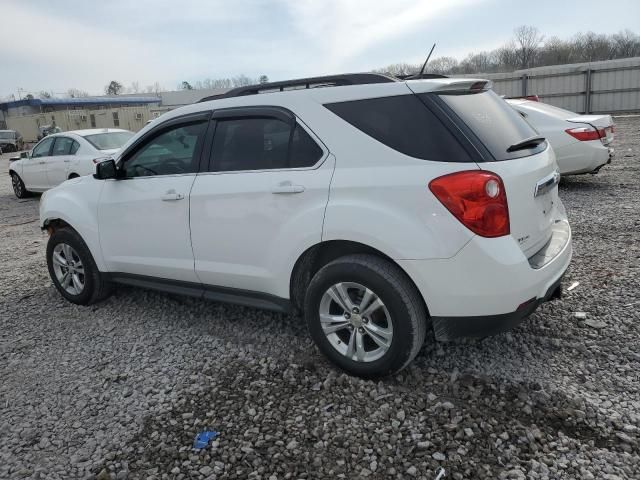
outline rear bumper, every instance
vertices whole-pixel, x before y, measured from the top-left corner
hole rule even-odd
[[[558,220],[564,225],[539,252],[529,258],[523,253],[516,240],[511,236],[489,239],[475,236],[456,256],[448,259],[426,260],[402,260],[398,261],[412,279],[422,294],[434,324],[436,334],[439,339],[455,338],[462,335],[483,336],[508,329],[525,318],[556,291],[572,257],[571,230],[563,214]]]
[[[585,141],[576,143],[564,148],[555,149],[556,158],[560,171],[561,175],[568,175],[590,173],[599,170],[601,167],[610,162],[613,154],[613,148],[602,144],[599,139],[592,141]]]
[[[437,340],[446,341],[464,337],[482,337],[492,335],[510,330],[519,324],[537,309],[539,305],[551,299],[560,297],[561,283],[561,277],[549,287],[547,291],[542,297],[533,299],[523,304],[514,312],[503,314],[469,317],[432,317],[434,332]]]

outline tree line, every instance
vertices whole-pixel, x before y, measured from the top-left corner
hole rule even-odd
[[[640,56],[640,35],[628,30],[609,35],[591,32],[579,33],[568,39],[564,40],[556,36],[546,37],[534,26],[523,25],[515,29],[512,38],[502,46],[494,50],[470,53],[459,62],[456,58],[444,56],[431,59],[426,68],[425,73],[450,74],[464,74],[506,72],[534,67],[588,62]],[[373,71],[393,75],[407,75],[419,73],[422,64],[396,63]]]

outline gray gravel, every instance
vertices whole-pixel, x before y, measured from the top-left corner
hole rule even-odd
[[[49,281],[44,256],[46,239],[37,226],[38,199],[16,200],[7,176],[0,186],[0,478],[168,478],[423,478],[431,480],[441,465],[449,478],[640,479],[640,260],[640,118],[617,118],[617,159],[598,175],[562,179],[561,192],[573,226],[575,255],[564,286],[580,282],[562,301],[545,304],[528,321],[511,332],[482,340],[433,345],[428,343],[408,371],[380,382],[362,381],[339,373],[313,348],[301,319],[250,309],[176,297],[122,287],[108,301],[92,307],[79,307],[62,300]],[[195,434],[208,426],[222,433],[210,447],[199,452],[190,449]],[[0,170],[7,171],[6,155],[0,162]]]

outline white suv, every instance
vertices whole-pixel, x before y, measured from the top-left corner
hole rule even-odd
[[[97,164],[96,175],[71,180],[41,196],[40,225],[51,234],[46,254],[50,275],[59,292],[72,303],[87,304],[106,297],[112,282],[287,312],[302,311],[318,349],[349,373],[371,378],[396,372],[410,363],[423,344],[427,328],[433,327],[437,339],[487,335],[513,326],[556,293],[571,256],[571,233],[557,189],[559,177],[553,151],[512,108],[495,94],[487,81],[463,79],[398,80],[376,74],[353,74],[243,87],[170,112],[146,127],[123,147],[116,159]]]

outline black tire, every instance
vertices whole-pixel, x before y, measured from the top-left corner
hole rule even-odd
[[[98,269],[88,247],[77,232],[71,228],[66,227],[55,230],[49,238],[47,246],[47,262],[49,273],[53,283],[64,298],[73,303],[81,305],[89,305],[103,300],[109,296],[111,292],[111,284]],[[61,243],[71,246],[81,261],[84,268],[84,287],[79,294],[71,294],[62,286],[55,273],[53,262],[53,253],[56,246]]]
[[[12,171],[11,174],[13,190],[16,197],[22,199],[31,196],[31,192],[28,191],[25,186],[24,183],[17,173]]]
[[[414,284],[400,268],[387,260],[373,255],[355,254],[336,259],[319,270],[311,280],[305,296],[305,317],[311,336],[318,347],[333,363],[350,374],[365,378],[376,378],[397,373],[406,367],[417,355],[424,342],[428,321],[428,317],[424,303]],[[322,328],[320,320],[320,306],[323,295],[336,283],[353,282],[361,285],[373,291],[385,305],[392,321],[393,335],[388,349],[382,357],[368,362],[352,360],[338,351],[329,341]]]
[[[68,179],[78,178],[79,176],[78,174],[74,173],[73,173],[68,176]]]

